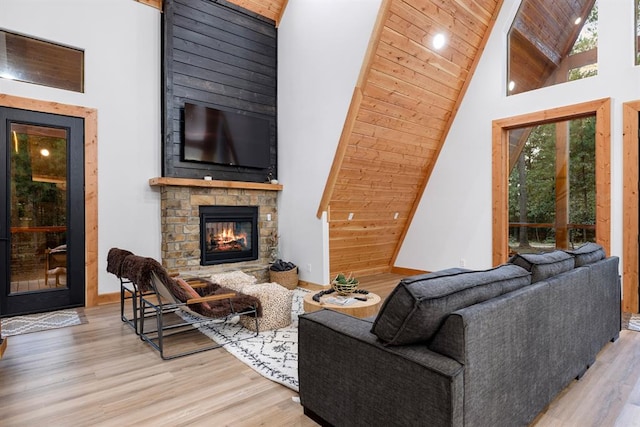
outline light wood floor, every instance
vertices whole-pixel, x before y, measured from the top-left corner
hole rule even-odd
[[[179,426],[183,425],[224,426],[313,426],[317,425],[303,415],[302,407],[291,398],[298,396],[292,390],[264,378],[222,349],[214,350],[169,361],[162,361],[157,353],[137,338],[131,329],[120,321],[118,304],[85,309],[87,324],[8,338],[7,352],[0,361],[0,426]],[[599,355],[595,364],[580,381],[575,381],[536,419],[535,426],[640,426],[640,333],[625,330],[618,341],[607,345]],[[386,297],[397,281],[398,276],[388,275],[370,281],[362,280],[363,287]]]

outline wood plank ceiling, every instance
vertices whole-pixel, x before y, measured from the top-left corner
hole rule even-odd
[[[383,0],[377,23],[353,98],[319,210],[329,212],[330,275],[340,272],[352,273],[359,276],[391,271],[398,252],[450,127],[500,8],[503,0]],[[233,3],[278,22],[288,0],[228,0]],[[433,39],[438,32],[445,34],[446,44],[440,51],[432,46]]]
[[[455,115],[458,109],[503,0],[392,0],[383,2],[380,18],[354,97],[320,209],[329,211],[330,270],[332,275],[340,271],[363,275],[391,271],[399,250]],[[444,34],[446,43],[442,49],[433,48],[434,37],[440,33]]]

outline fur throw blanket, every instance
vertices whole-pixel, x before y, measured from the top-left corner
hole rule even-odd
[[[175,297],[179,301],[184,303],[193,296],[189,294],[169,275],[164,267],[153,258],[138,256],[127,250],[113,248],[108,252],[107,263],[107,271],[121,278],[127,279],[136,285],[140,293],[155,292],[153,281],[154,275]],[[233,293],[237,294],[233,298],[194,304],[190,304],[189,308],[195,312],[207,317],[218,318],[224,317],[230,314],[251,310],[255,308],[258,316],[262,317],[262,308],[258,298],[241,293],[206,280],[207,286],[200,288],[196,291],[201,297],[218,294]]]
[[[262,318],[262,307],[258,298],[238,292],[215,283],[207,281],[207,286],[197,289],[196,292],[203,297],[231,293],[235,294],[235,297],[202,303],[189,304],[188,307],[195,312],[206,317],[217,318],[221,318],[231,314],[256,309],[256,315]],[[175,280],[171,280],[167,288],[179,301],[185,303],[188,299],[192,298]]]
[[[152,283],[154,273],[164,285],[168,287],[173,280],[170,278],[165,269],[159,262],[152,258],[133,255],[129,255],[122,260],[121,271],[121,276],[130,280],[137,286],[140,292],[148,292],[154,290]]]
[[[133,255],[133,253],[127,250],[116,248],[114,247],[109,250],[107,258],[107,266],[106,271],[115,275],[120,278],[122,277],[122,264],[124,260],[127,256]]]

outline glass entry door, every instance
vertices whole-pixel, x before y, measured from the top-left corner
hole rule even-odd
[[[9,108],[0,108],[0,163],[6,167],[7,173],[0,176],[0,208],[3,218],[0,224],[0,263],[2,274],[0,278],[0,316],[40,312],[84,305],[84,124],[84,119]]]

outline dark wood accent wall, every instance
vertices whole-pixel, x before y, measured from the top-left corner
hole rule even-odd
[[[163,177],[200,178],[210,174],[214,180],[265,182],[270,170],[182,161],[181,152],[181,143],[184,136],[184,103],[189,102],[260,117],[270,120],[270,141],[271,171],[276,178],[277,164],[276,100],[277,68],[277,32],[274,22],[223,0],[167,0],[164,5],[163,24],[163,79],[165,86],[163,93]]]

